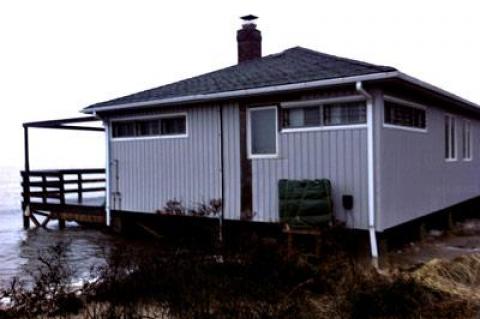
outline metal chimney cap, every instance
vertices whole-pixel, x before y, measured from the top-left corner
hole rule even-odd
[[[254,15],[253,15],[249,14],[251,15],[242,16],[241,19],[246,22],[251,22],[257,19],[258,19],[258,17]]]

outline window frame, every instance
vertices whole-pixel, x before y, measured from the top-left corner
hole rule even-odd
[[[114,142],[129,141],[147,140],[162,139],[166,139],[189,138],[189,121],[187,112],[179,112],[177,113],[169,113],[152,115],[132,116],[121,118],[112,119],[110,122],[110,140]],[[171,118],[178,117],[183,115],[185,118],[185,134],[163,134],[148,136],[117,137],[113,136],[113,123],[147,120],[160,120],[166,118]]]
[[[247,109],[247,151],[247,159],[260,159],[279,158],[279,135],[278,128],[279,124],[278,107],[277,105],[271,105],[267,106],[249,107]],[[275,109],[275,153],[269,154],[252,154],[252,143],[251,120],[251,114],[256,111],[267,110],[270,109]]]
[[[454,115],[449,113],[445,113],[444,118],[444,125],[443,130],[445,134],[445,131],[446,119],[449,119],[448,136],[444,136],[444,142],[447,142],[444,146],[446,151],[447,144],[450,148],[448,154],[449,152],[448,157],[445,157],[446,153],[445,151],[444,154],[444,158],[446,162],[456,162],[458,159],[458,136],[457,123],[457,119]],[[454,127],[453,130],[454,134],[453,139],[453,143],[452,145],[452,139],[451,135],[452,129],[452,123],[454,123]],[[454,147],[453,157],[450,155],[452,155],[452,151],[451,147],[453,144]]]
[[[368,109],[365,97],[358,95],[353,95],[351,96],[344,96],[311,100],[300,101],[284,102],[280,104],[280,111],[296,108],[303,108],[315,106],[318,106],[320,114],[320,125],[316,126],[290,127],[283,127],[283,122],[281,128],[280,133],[291,133],[302,132],[323,131],[342,130],[351,129],[359,129],[368,127]],[[365,104],[366,116],[365,123],[330,125],[324,125],[324,105],[347,103],[353,103],[355,102],[360,102]]]
[[[473,142],[473,138],[474,134],[472,134],[472,121],[467,119],[464,119],[463,123],[462,132],[462,157],[463,161],[467,161],[468,162],[473,160],[473,147],[474,143]],[[466,132],[467,125],[468,127],[468,144],[464,143],[466,142],[466,136],[467,136]],[[468,156],[466,156],[466,149],[466,145],[468,145]]]
[[[382,127],[390,129],[395,129],[413,132],[422,133],[428,133],[428,107],[424,105],[419,103],[413,102],[400,98],[388,95],[384,95],[383,116]],[[385,102],[393,103],[416,109],[423,110],[425,113],[425,128],[421,128],[415,127],[405,126],[387,123],[385,117]]]

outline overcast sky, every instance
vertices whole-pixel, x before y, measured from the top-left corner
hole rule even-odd
[[[320,51],[374,63],[394,66],[404,72],[471,100],[480,104],[480,87],[477,75],[480,71],[479,10],[474,1],[372,1],[310,1],[222,0],[183,1],[57,0],[1,0],[0,5],[0,97],[2,114],[0,118],[0,166],[20,167],[23,163],[22,122],[79,116],[80,109],[93,103],[124,95],[231,65],[236,63],[236,46],[235,33],[240,24],[239,16],[251,13],[259,16],[258,27],[263,33],[263,54],[275,53],[297,45]],[[104,138],[98,133],[67,133],[62,130],[47,134],[35,131],[32,138],[32,168],[57,167],[90,167],[103,165]]]

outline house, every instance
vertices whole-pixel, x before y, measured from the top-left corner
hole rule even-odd
[[[327,179],[331,182],[334,214],[351,228],[369,231],[373,253],[376,257],[376,234],[399,225],[480,195],[480,121],[479,106],[451,93],[402,73],[393,67],[375,65],[330,55],[299,47],[291,48],[279,53],[265,56],[261,54],[261,32],[257,29],[254,16],[246,16],[238,33],[238,64],[203,75],[89,106],[82,111],[103,119],[107,138],[107,224],[112,212],[154,213],[172,200],[180,201],[187,206],[213,199],[223,199],[223,218],[237,221],[249,215],[255,222],[280,222],[278,186],[280,179],[303,180]],[[347,197],[351,205],[344,205]]]

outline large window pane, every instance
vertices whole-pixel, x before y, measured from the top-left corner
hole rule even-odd
[[[277,152],[276,146],[277,130],[277,112],[276,108],[260,108],[256,109],[250,109],[250,147],[251,155],[275,155]]]
[[[398,126],[410,127],[414,128],[425,129],[426,127],[426,110],[421,109],[387,101],[385,101],[384,116],[385,123]]]
[[[324,125],[328,126],[339,125],[344,125],[359,124],[366,123],[366,108],[365,103],[353,102],[355,103],[340,103],[324,105]]]

